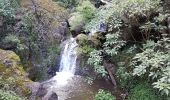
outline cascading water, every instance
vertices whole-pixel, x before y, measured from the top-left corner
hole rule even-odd
[[[59,72],[68,72],[74,74],[75,73],[76,61],[77,57],[76,52],[76,50],[75,50],[78,44],[77,44],[75,39],[73,38],[72,38],[68,41],[67,41],[66,45],[65,43],[64,51],[63,51],[61,59]]]
[[[42,86],[47,89],[47,93],[46,94],[42,99],[43,100],[50,100],[46,98],[48,98],[54,93],[56,93],[58,97],[58,99],[56,100],[93,100],[94,95],[98,90],[99,88],[104,87],[108,87],[110,90],[110,85],[105,83],[103,84],[102,82],[102,84],[98,82],[99,83],[95,84],[92,86],[88,84],[84,80],[86,79],[83,77],[78,75],[74,75],[76,66],[76,61],[77,57],[76,53],[76,49],[78,45],[76,42],[77,41],[73,38],[68,39],[70,40],[65,41],[63,49],[61,53],[61,58],[59,72],[56,72],[56,76],[55,76],[51,79],[43,83]],[[101,87],[100,85],[101,84]]]
[[[55,79],[57,80],[57,84],[59,85],[63,85],[67,84],[67,80],[74,76],[76,65],[77,56],[76,51],[76,47],[79,45],[75,42],[77,41],[73,38],[70,38],[70,39],[66,41],[64,48],[62,52],[62,54],[60,64],[59,72],[56,72],[56,74]]]

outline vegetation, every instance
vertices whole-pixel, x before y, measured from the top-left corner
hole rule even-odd
[[[103,90],[99,90],[97,94],[95,95],[94,100],[116,100],[116,99],[112,94],[108,92]]]
[[[137,85],[131,90],[130,94],[131,92],[131,95],[130,95],[128,100],[160,100],[160,99],[150,87],[148,83],[141,83]]]
[[[77,6],[76,11],[76,12],[71,15],[73,16],[70,22],[71,27],[69,28],[72,30],[73,30],[77,27],[79,26],[87,23],[90,22],[90,21],[94,16],[96,8],[95,8],[93,4],[91,4],[89,0],[86,0],[84,1]]]
[[[55,72],[59,69],[60,53],[62,50],[61,46],[71,33],[78,43],[77,53],[78,60],[82,67],[80,68],[85,69],[85,77],[88,77],[89,83],[92,84],[92,81],[99,78],[109,80],[113,83],[115,90],[120,91],[115,97],[109,92],[101,90],[95,95],[94,100],[115,100],[116,97],[129,100],[168,100],[170,93],[170,4],[168,0],[112,0],[108,1],[96,0],[0,0],[0,99],[5,100],[22,100],[30,94],[30,90],[24,85],[26,81],[32,82],[33,81],[41,81],[46,80],[55,75]],[[17,91],[19,87],[21,91]],[[87,69],[89,72],[86,73]],[[29,73],[27,76],[26,72]]]
[[[14,93],[15,92],[10,91],[4,92],[6,91],[0,90],[0,99],[3,100],[25,100]]]

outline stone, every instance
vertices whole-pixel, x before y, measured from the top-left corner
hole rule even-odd
[[[58,100],[58,98],[57,94],[53,92],[49,98],[48,100]]]
[[[12,84],[13,85],[15,85],[15,92],[19,94],[24,96],[28,96],[31,92],[29,88],[26,84],[31,83],[33,82],[27,77],[27,73],[24,70],[22,65],[21,64],[19,56],[15,53],[13,51],[5,50],[0,49],[0,77],[6,81],[8,82],[9,78],[10,79],[14,80]]]

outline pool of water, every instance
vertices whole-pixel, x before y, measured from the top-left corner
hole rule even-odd
[[[57,84],[60,82],[55,81],[50,88],[50,92],[51,91],[55,92],[58,96],[58,99],[61,100],[93,100],[93,99],[95,95],[98,91],[100,89],[102,89],[112,91],[114,87],[113,86],[111,83],[104,80],[95,80],[92,85],[88,84],[85,80],[87,80],[83,77],[79,76],[74,76],[68,80],[67,84],[61,85]]]

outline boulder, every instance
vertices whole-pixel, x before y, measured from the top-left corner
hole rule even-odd
[[[88,36],[84,34],[79,34],[78,36],[77,34],[76,40],[79,45],[82,45],[87,43],[88,41]]]
[[[58,98],[57,94],[53,92],[49,98],[48,100],[58,100]]]
[[[8,82],[9,80],[13,80],[13,81],[10,85],[14,86],[15,90],[15,92],[19,94],[24,96],[28,96],[31,92],[28,86],[26,85],[32,83],[32,81],[27,77],[27,73],[24,70],[22,65],[21,64],[19,56],[14,53],[13,51],[9,51],[0,49],[0,76],[3,80]]]
[[[68,21],[70,25],[70,29],[73,37],[74,37],[81,33],[81,31],[82,31],[85,24],[83,16],[78,13],[74,13],[73,16],[68,19]]]

